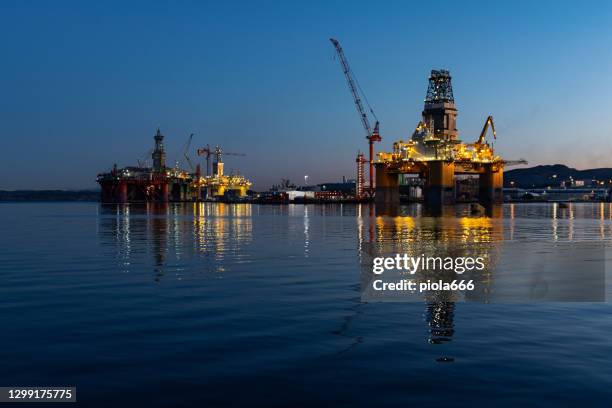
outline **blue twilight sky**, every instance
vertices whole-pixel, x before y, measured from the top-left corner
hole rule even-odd
[[[265,189],[285,176],[299,183],[307,173],[312,184],[354,176],[356,151],[368,148],[344,78],[328,37],[339,38],[353,69],[381,121],[382,143],[377,148],[388,149],[394,140],[408,137],[420,118],[429,72],[433,67],[450,69],[453,80],[461,139],[475,140],[488,114],[494,114],[498,132],[497,151],[507,158],[526,158],[531,164],[564,163],[578,168],[612,166],[612,2],[511,1],[507,2],[372,2],[341,1],[304,2],[233,2],[177,1],[160,2],[4,1],[0,2],[0,121],[3,149],[0,189],[95,187],[95,175],[112,167],[135,164],[151,147],[156,126],[165,134],[170,163],[179,158],[190,132],[195,132],[194,145],[220,144],[228,151],[247,153],[247,157],[227,157],[226,168],[237,169],[254,180],[256,189]]]

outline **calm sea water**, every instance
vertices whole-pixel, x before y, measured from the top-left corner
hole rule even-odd
[[[512,241],[530,242],[536,252],[549,241],[610,241],[612,237],[612,206],[608,204],[573,204],[569,210],[546,204],[505,205],[487,217],[471,218],[462,206],[440,217],[428,215],[419,205],[401,207],[401,217],[377,217],[368,206],[273,206],[206,204],[182,204],[163,206],[104,206],[94,203],[0,203],[2,233],[0,237],[0,385],[76,385],[79,405],[91,407],[132,406],[163,407],[204,406],[394,406],[414,404],[472,407],[477,404],[503,406],[609,405],[612,394],[612,306],[602,303],[495,304],[438,302],[386,303],[361,303],[359,285],[359,261],[365,246],[374,242],[441,244],[448,241],[501,243]]]

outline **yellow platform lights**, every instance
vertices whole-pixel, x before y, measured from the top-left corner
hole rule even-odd
[[[406,141],[400,140],[393,143],[392,152],[378,152],[377,157],[377,163],[389,163],[405,161],[424,162],[431,161],[448,160],[461,163],[503,163],[502,157],[495,155],[493,146],[486,141],[487,132],[490,126],[495,139],[496,133],[492,116],[488,116],[482,131],[477,141],[473,143],[462,143],[459,139],[448,140],[435,136],[423,122],[419,122],[410,140]]]
[[[224,174],[224,164],[222,160],[222,155],[242,156],[246,155],[242,153],[233,153],[223,151],[221,147],[217,145],[213,150],[208,145],[197,150],[198,156],[206,156],[206,176],[200,174],[198,167],[194,181],[194,187],[200,190],[205,190],[207,198],[221,197],[231,192],[238,197],[245,197],[253,184],[243,176],[238,174]],[[210,171],[210,166],[211,156],[214,160],[212,166],[212,175]]]

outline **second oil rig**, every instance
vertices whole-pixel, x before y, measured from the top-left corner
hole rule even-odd
[[[115,164],[110,172],[98,174],[97,181],[101,187],[101,202],[106,203],[163,202],[174,201],[233,200],[245,197],[252,184],[249,180],[238,174],[224,174],[224,164],[222,160],[223,150],[218,146],[212,151],[209,147],[198,150],[199,156],[207,152],[207,166],[206,175],[202,175],[199,163],[194,169],[186,153],[185,157],[193,171],[182,170],[177,166],[169,168],[166,164],[166,153],[164,145],[164,136],[158,128],[154,136],[155,146],[151,154],[152,162],[152,167],[142,165],[119,168]],[[212,175],[209,171],[211,156],[214,157]],[[187,152],[193,134],[186,149]]]

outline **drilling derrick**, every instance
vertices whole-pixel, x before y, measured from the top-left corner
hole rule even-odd
[[[458,137],[458,133],[456,125],[457,110],[455,104],[451,81],[451,77],[448,70],[432,70],[430,75],[424,109],[422,113],[423,123],[427,125],[435,137],[447,141],[455,141]]]
[[[166,167],[166,155],[163,142],[164,137],[161,133],[159,127],[154,137],[155,143],[155,148],[152,154],[153,164],[153,170],[157,172],[163,172]]]

